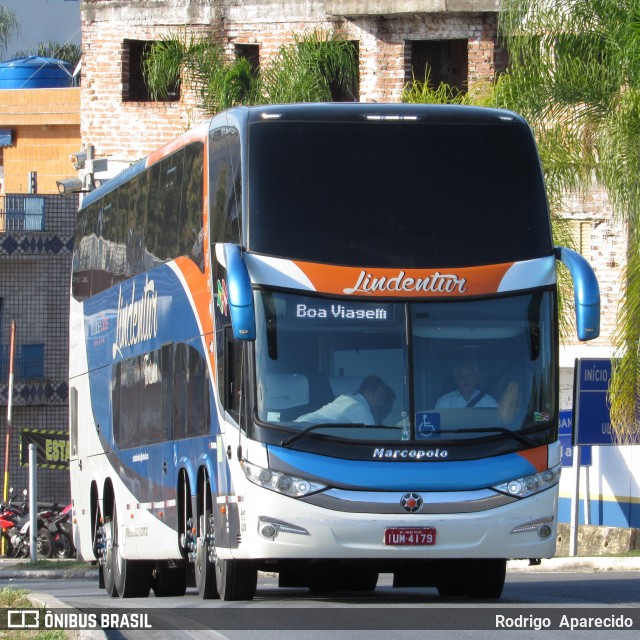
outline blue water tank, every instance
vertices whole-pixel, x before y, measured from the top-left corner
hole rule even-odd
[[[73,69],[70,63],[53,58],[48,58],[37,56],[28,56],[30,57],[19,58],[0,63],[0,89],[22,89],[45,88],[56,88],[72,86],[72,77]]]

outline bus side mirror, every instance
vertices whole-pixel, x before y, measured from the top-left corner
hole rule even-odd
[[[227,281],[229,305],[232,327],[235,340],[255,341],[256,335],[255,312],[253,298],[253,294],[250,277],[239,246],[231,244],[224,244],[224,254],[227,272]]]
[[[568,269],[574,282],[574,297],[578,340],[586,341],[598,338],[600,331],[600,295],[598,282],[592,268],[585,258],[573,250],[563,247],[555,247],[556,256]]]

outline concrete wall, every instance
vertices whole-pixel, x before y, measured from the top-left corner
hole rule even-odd
[[[13,145],[4,148],[4,193],[29,193],[29,171],[36,171],[38,178],[38,194],[59,193],[55,180],[75,174],[68,154],[80,151],[80,88],[62,88],[58,89],[38,89],[0,90],[0,128],[13,130]]]

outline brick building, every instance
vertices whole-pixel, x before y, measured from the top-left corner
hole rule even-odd
[[[22,431],[59,431],[62,435],[45,434],[51,439],[63,440],[68,423],[68,309],[71,255],[78,197],[64,198],[58,194],[56,180],[74,171],[68,156],[80,148],[80,90],[76,88],[51,88],[47,89],[0,89],[0,128],[4,133],[0,158],[3,175],[3,190],[0,196],[0,431],[2,438],[3,460],[7,418],[9,349],[11,321],[16,322],[16,337],[9,484],[19,493],[28,486],[28,467],[20,463]],[[58,460],[40,460],[50,468],[40,467],[38,474],[38,499],[48,501],[66,501],[70,498],[68,474]]]
[[[95,146],[97,157],[109,157],[111,168],[124,167],[206,117],[197,107],[193,96],[183,89],[178,99],[152,103],[145,89],[140,68],[142,51],[147,42],[180,33],[209,34],[232,55],[243,55],[266,65],[281,45],[292,41],[295,35],[316,29],[336,31],[357,44],[359,59],[359,100],[365,102],[399,101],[404,85],[414,77],[423,78],[428,65],[433,81],[471,89],[479,83],[490,82],[505,65],[505,55],[497,41],[497,15],[499,0],[308,0],[173,0],[161,3],[148,0],[84,0],[81,9],[83,36],[82,139]],[[584,346],[569,338],[562,353],[564,404],[569,402],[574,358],[581,354],[608,356],[620,288],[620,264],[615,256],[624,255],[626,244],[624,232],[612,222],[611,207],[602,193],[568,198],[567,211],[584,254],[594,263],[601,285],[604,316],[602,338]],[[474,154],[482,161],[482,149],[460,150]]]

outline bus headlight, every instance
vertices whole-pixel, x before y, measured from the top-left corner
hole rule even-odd
[[[557,484],[559,482],[562,466],[561,464],[552,468],[536,474],[512,480],[508,482],[492,487],[495,490],[505,494],[521,498],[536,494],[549,488]]]
[[[286,474],[269,469],[264,468],[246,461],[242,461],[241,465],[248,480],[257,485],[288,496],[297,498],[326,489],[326,485],[310,481],[306,479]]]

